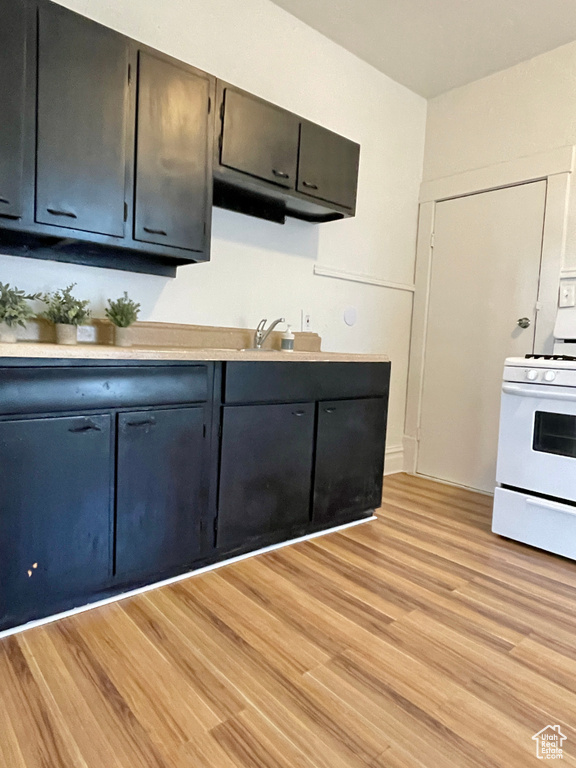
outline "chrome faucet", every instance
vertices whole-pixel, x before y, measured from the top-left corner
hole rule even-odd
[[[264,319],[259,322],[254,335],[254,343],[253,345],[254,349],[261,349],[269,335],[279,323],[285,322],[285,318],[278,318],[270,324],[269,328],[265,330],[267,319]]]

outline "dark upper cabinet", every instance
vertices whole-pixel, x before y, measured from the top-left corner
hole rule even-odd
[[[27,37],[26,8],[25,0],[12,0],[2,7],[0,27],[0,217],[20,218],[22,214],[22,189],[25,93]]]
[[[297,189],[304,194],[343,206],[352,210],[355,209],[360,147],[361,146],[318,125],[303,121],[301,127],[298,172]]]
[[[231,86],[48,0],[3,0],[0,29],[0,249],[7,254],[174,276],[179,265],[209,261],[212,204],[284,224],[287,215],[317,224],[355,215],[358,146],[283,109]]]
[[[271,536],[281,538],[290,530],[309,523],[315,407],[313,403],[237,406],[223,408],[217,547],[229,548],[248,546],[251,541]]]
[[[0,421],[0,553],[0,629],[69,608],[76,599],[86,597],[104,586],[111,575],[112,527],[111,479],[113,470],[110,415],[87,416]]]
[[[200,538],[199,529],[203,499],[202,485],[204,452],[204,408],[200,406],[118,414],[116,517],[116,575],[119,580],[137,580],[158,574],[179,571],[191,564],[198,553]]]
[[[120,34],[56,5],[50,4],[40,6],[38,37],[38,82],[36,222],[120,237],[124,235],[125,163],[128,74],[128,40]]]
[[[354,215],[358,174],[359,145],[274,105],[219,81],[217,88],[218,105],[215,133],[219,136],[214,175],[214,204],[224,208],[281,223],[289,216],[316,223],[331,221]]]
[[[195,251],[203,251],[205,247],[206,222],[210,214],[208,192],[211,185],[210,172],[209,123],[210,78],[140,50],[138,66],[137,140],[135,206],[135,239]]]
[[[299,128],[298,118],[290,113],[250,95],[226,87],[223,96],[223,121],[221,139],[220,161],[223,165],[283,187],[294,189],[296,181]]]
[[[371,398],[367,399],[325,401],[318,404],[313,512],[313,524],[324,525],[341,521],[357,513],[379,507],[381,502],[386,426],[387,398]]]

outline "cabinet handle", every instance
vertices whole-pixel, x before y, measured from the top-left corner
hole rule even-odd
[[[167,236],[167,232],[163,230],[146,227],[142,227],[144,231],[149,234],[153,234],[163,236]]]
[[[77,427],[71,427],[68,431],[72,433],[84,433],[90,431],[102,431],[98,425],[91,421],[88,421]]]
[[[308,181],[303,181],[302,183],[304,187],[314,190],[318,190],[318,186],[315,184],[307,182]]]
[[[298,411],[294,411],[293,414],[294,415],[298,417],[305,415],[305,411],[303,410],[296,410]]]
[[[0,196],[0,203],[9,205],[10,204],[10,200],[4,197]]]
[[[290,178],[289,174],[286,173],[282,171],[273,168],[272,172],[275,176],[281,178],[285,179],[289,179]]]
[[[153,426],[157,423],[154,417],[149,417],[144,419],[133,421],[127,421],[126,426],[130,427],[134,427]]]
[[[65,217],[76,219],[77,215],[73,212],[60,210],[51,208],[47,208],[47,212],[52,215],[56,216]]]
[[[334,407],[324,408],[324,412],[330,414],[335,412],[336,410],[336,408]]]

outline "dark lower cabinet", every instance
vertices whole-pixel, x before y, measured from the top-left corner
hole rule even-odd
[[[25,87],[27,38],[26,29],[26,0],[11,0],[7,4],[2,4],[0,26],[0,223],[3,217],[18,219],[22,214],[22,184],[23,160]]]
[[[38,54],[36,222],[106,235],[124,237],[124,227],[126,122],[128,106],[128,40],[121,35],[55,4],[46,4],[39,7]]]
[[[318,413],[313,510],[313,523],[320,526],[346,520],[357,513],[377,508],[381,505],[387,406],[387,400],[382,398],[327,401],[318,403]]]
[[[137,141],[135,206],[135,240],[201,252],[205,249],[206,229],[210,203],[208,195],[211,167],[209,163],[209,105],[210,83],[209,78],[156,56],[140,51],[138,69]]]
[[[269,537],[285,538],[284,534],[292,529],[308,524],[310,517],[310,500],[313,453],[315,405],[311,403],[233,406],[223,408],[217,544],[219,548],[247,547],[252,541]]]
[[[112,508],[111,483],[113,468],[111,440],[111,417],[107,415],[2,421],[0,427],[0,629],[64,610],[79,602],[87,602],[91,594],[104,587],[111,575]]]
[[[135,580],[185,569],[197,557],[200,539],[199,529],[203,500],[202,485],[204,450],[204,408],[200,406],[118,414],[117,476],[116,481],[116,540],[115,573],[119,580]]]
[[[113,362],[17,360],[0,364],[0,631],[232,556],[363,517],[380,505],[390,364],[319,362],[139,363]]]

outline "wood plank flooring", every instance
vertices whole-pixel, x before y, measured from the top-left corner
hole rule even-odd
[[[521,768],[537,764],[535,734],[547,725],[559,725],[566,738],[562,765],[576,766],[576,563],[498,538],[490,533],[491,498],[403,474],[386,477],[383,504],[376,521],[252,559],[0,641],[0,767],[7,768]]]

